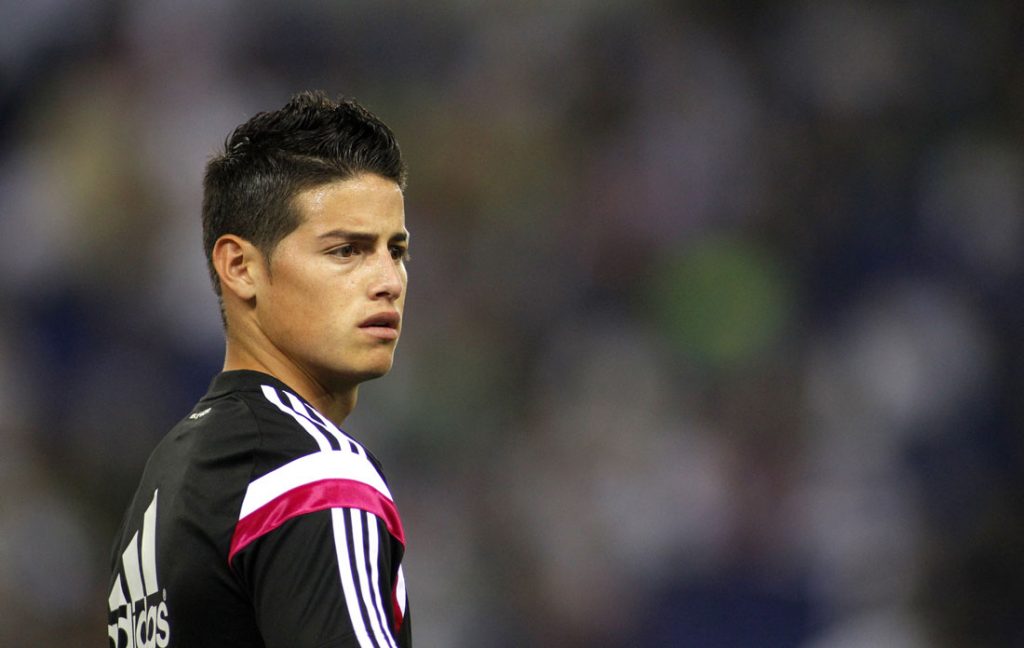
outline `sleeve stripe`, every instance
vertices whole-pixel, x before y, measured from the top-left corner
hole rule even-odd
[[[339,509],[333,509],[332,517],[339,574],[350,621],[357,639],[360,648],[377,648],[376,643],[372,641],[367,631],[362,612],[350,560],[351,546],[345,527],[344,511]]]
[[[397,648],[387,627],[384,612],[380,604],[379,582],[377,576],[378,543],[379,537],[375,523],[371,529],[370,520],[366,520],[367,524],[363,527],[364,513],[358,510],[352,510],[350,514],[356,548],[364,550],[355,552],[356,565],[361,596],[374,634],[385,648]],[[366,548],[361,540],[364,536],[366,540]]]
[[[346,508],[362,510],[373,514],[383,520],[390,534],[404,545],[404,532],[395,504],[379,491],[361,482],[343,479],[328,479],[302,485],[288,491],[240,519],[235,528],[229,551],[228,559],[229,565],[237,553],[262,536],[279,527],[292,518],[305,514],[329,509]]]
[[[366,457],[345,451],[329,451],[309,454],[294,460],[259,478],[250,483],[246,491],[239,515],[241,520],[273,500],[291,490],[310,483],[330,479],[343,479],[362,483],[377,491],[388,500],[393,500],[389,490],[380,474]]]
[[[378,621],[381,628],[388,629],[388,618],[384,606],[386,601],[390,605],[390,599],[382,588],[380,578],[380,534],[376,532],[377,521],[371,515],[363,513],[367,529],[368,546],[367,561],[370,572],[369,577],[371,590]],[[397,648],[391,630],[386,630],[385,634],[392,648]],[[396,623],[394,629],[399,628]]]
[[[404,620],[407,604],[407,596],[406,587],[403,569],[399,564],[398,575],[393,592],[393,604],[395,615],[395,624],[396,630],[401,627]]]

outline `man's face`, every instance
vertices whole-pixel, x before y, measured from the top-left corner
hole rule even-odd
[[[327,389],[347,388],[390,371],[400,330],[407,280],[405,262],[409,236],[405,227],[403,194],[396,183],[373,174],[363,174],[298,193],[294,203],[300,214],[300,225],[280,241],[271,256],[269,277],[260,284],[256,299],[259,322],[268,342],[297,367]]]

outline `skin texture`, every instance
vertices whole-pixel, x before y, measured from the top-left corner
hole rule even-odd
[[[403,193],[395,182],[373,174],[363,174],[300,192],[294,202],[302,217],[299,226],[280,241],[268,259],[247,240],[231,234],[219,238],[211,255],[222,285],[228,334],[224,370],[249,369],[271,374],[290,386],[339,425],[355,407],[359,384],[389,372],[401,327],[407,282],[405,261],[409,236],[405,226]],[[388,326],[365,326],[381,314],[390,316],[392,321],[376,321]]]

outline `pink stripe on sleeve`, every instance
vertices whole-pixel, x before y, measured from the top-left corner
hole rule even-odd
[[[404,532],[398,512],[393,502],[378,490],[361,481],[339,478],[332,478],[315,481],[300,485],[278,496],[241,518],[237,524],[231,541],[228,559],[229,565],[237,553],[259,538],[282,525],[289,520],[307,513],[336,508],[360,509],[372,513],[384,521],[390,534],[404,545]]]

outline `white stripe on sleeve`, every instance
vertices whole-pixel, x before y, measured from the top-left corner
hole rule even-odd
[[[406,613],[407,603],[406,583],[402,566],[399,566],[395,595],[399,605],[403,618]]]
[[[353,629],[360,647],[365,648],[376,648],[372,642],[367,632],[360,607],[350,561],[350,543],[346,533],[344,517],[345,509],[331,509],[338,566],[345,602]]]
[[[378,534],[374,524],[372,529],[369,522],[377,518],[358,510],[353,509],[350,513],[353,529],[353,537],[358,541],[355,545],[356,551],[357,569],[363,602],[368,614],[373,633],[381,644],[390,648],[397,648],[387,628],[386,618],[380,606],[379,582],[377,578],[378,542]],[[363,547],[362,538],[364,532],[367,537],[368,552],[364,553],[360,551]],[[364,514],[368,519],[365,529],[363,525]],[[369,565],[369,575],[367,571],[367,561]]]
[[[328,451],[326,452],[315,452],[292,461],[250,483],[246,491],[239,516],[241,519],[278,497],[300,486],[327,479],[344,479],[358,482],[368,485],[388,499],[394,501],[381,475],[365,457],[345,451]]]

